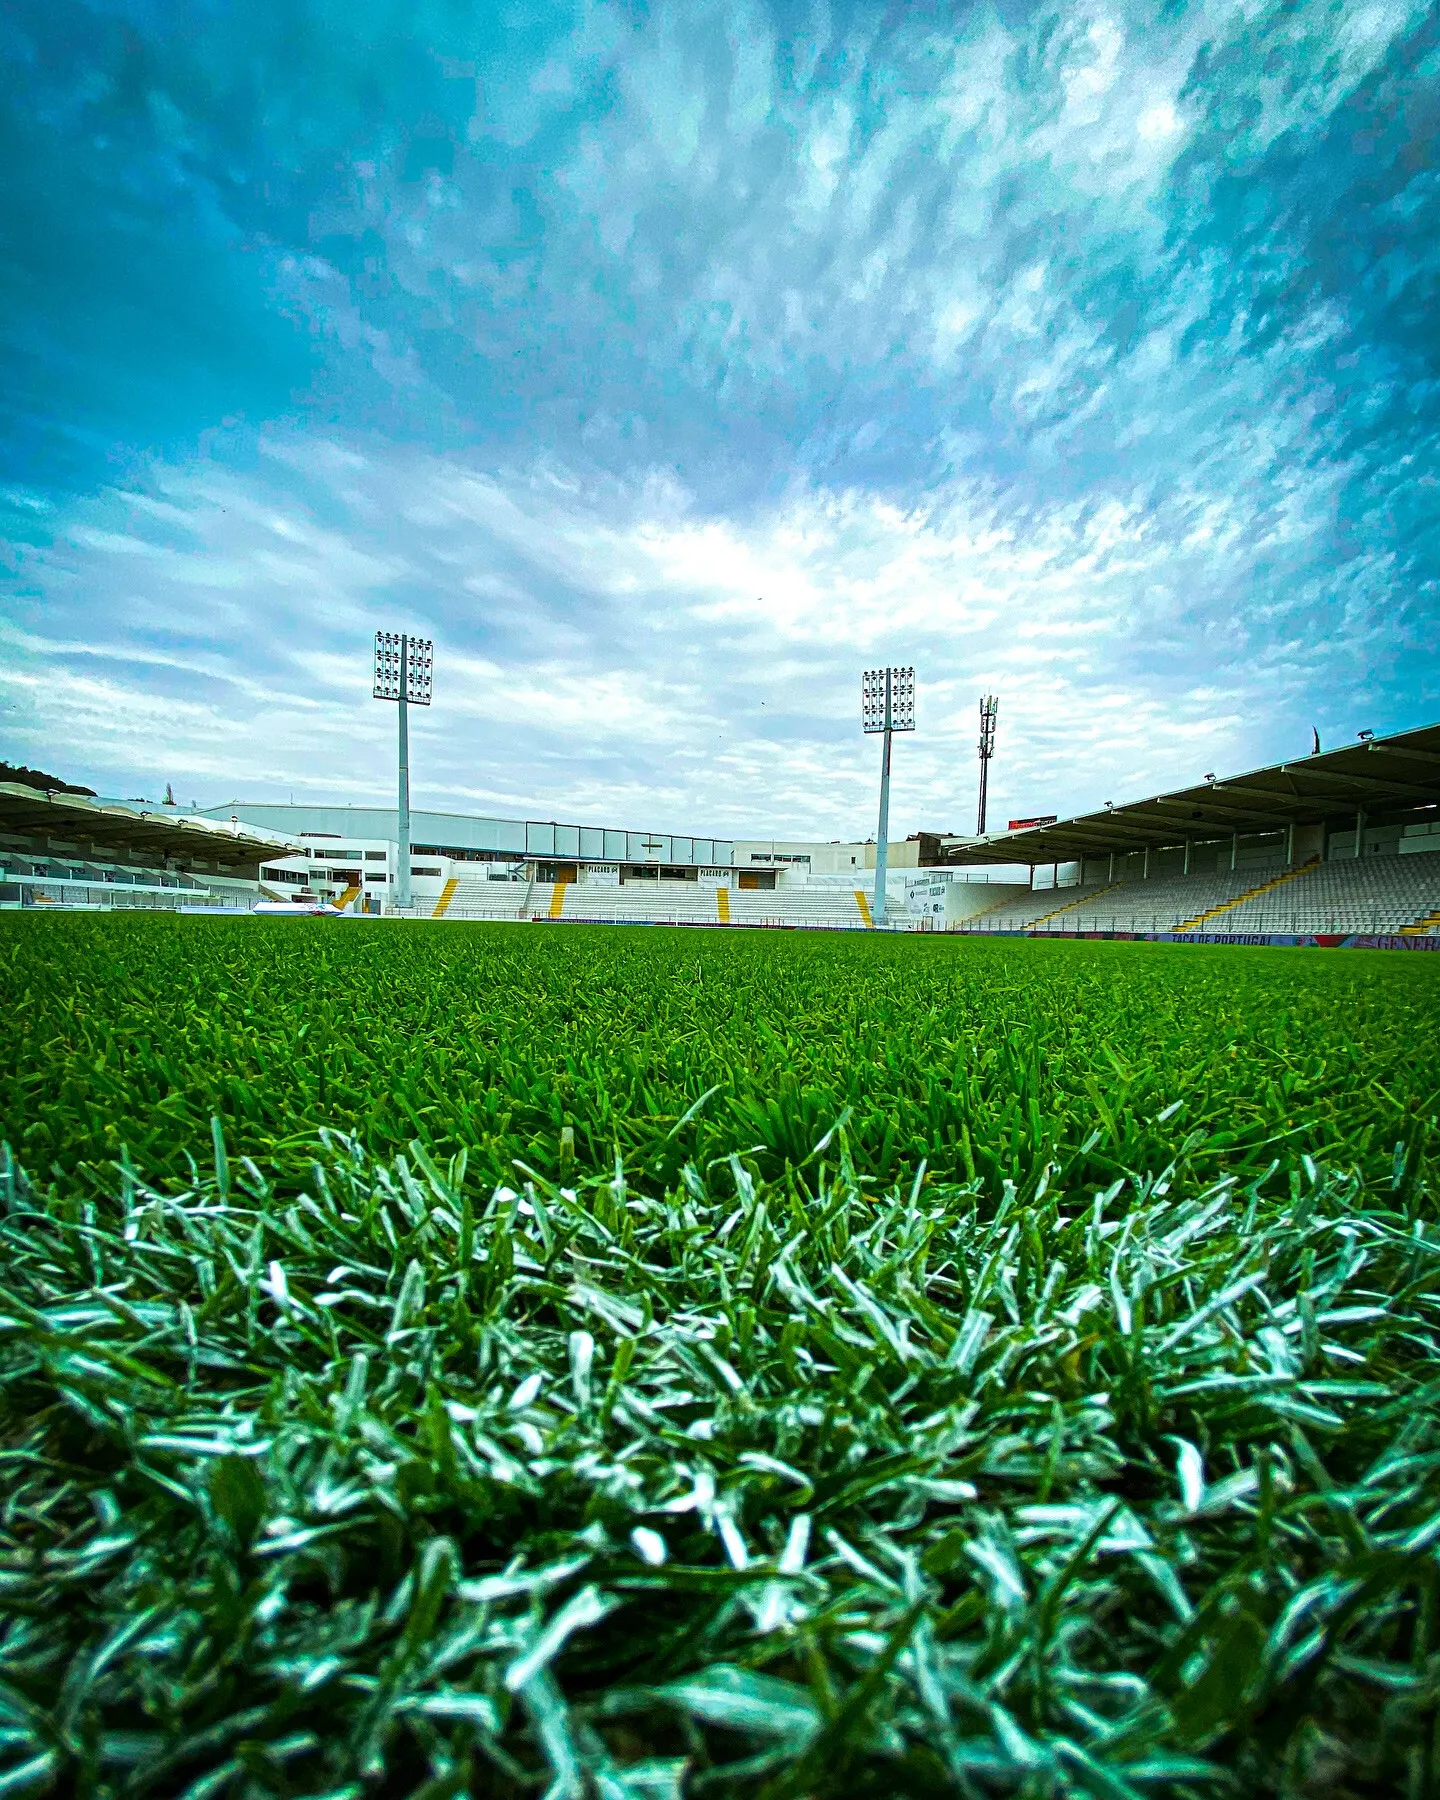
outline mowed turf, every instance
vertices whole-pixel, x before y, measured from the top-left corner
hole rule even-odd
[[[184,920],[162,916],[37,918],[0,915],[0,1128],[34,1171],[116,1157],[122,1143],[148,1173],[175,1172],[220,1116],[233,1150],[304,1172],[318,1125],[338,1126],[383,1153],[419,1134],[440,1154],[464,1148],[484,1174],[508,1178],[514,1156],[554,1174],[562,1130],[571,1125],[579,1164],[609,1169],[618,1146],[627,1167],[671,1182],[683,1160],[747,1151],[766,1175],[802,1160],[842,1112],[857,1168],[886,1180],[902,1177],[924,1157],[933,1175],[978,1180],[991,1195],[1058,1160],[1072,1179],[1107,1183],[1126,1170],[1162,1166],[1199,1132],[1184,1161],[1188,1179],[1261,1167],[1282,1149],[1383,1171],[1407,1103],[1432,1107],[1440,1090],[1440,960],[1385,954],[818,934],[597,927],[341,924],[328,921]],[[674,1121],[710,1093],[692,1128],[676,1139]]]
[[[1440,993],[1429,957],[926,939],[79,917],[0,919],[0,1243],[0,1794],[660,1797],[1440,1794],[1440,1240],[1434,1168]]]

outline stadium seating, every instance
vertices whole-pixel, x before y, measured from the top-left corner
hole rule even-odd
[[[1058,919],[1105,890],[1105,883],[1071,887],[1039,889],[1008,897],[964,922],[960,930],[1007,932],[1028,928],[1053,916]]]
[[[739,924],[841,929],[865,929],[869,921],[871,887],[807,886],[798,885],[765,892],[733,889],[729,892],[730,921]],[[856,897],[857,892],[864,893],[864,909]],[[904,918],[902,900],[896,914]],[[896,903],[892,895],[889,901],[893,909]]]
[[[713,923],[716,918],[716,890],[681,881],[645,882],[615,886],[573,884],[559,890],[537,886],[538,899],[531,906],[531,916],[594,922]]]
[[[1440,932],[1440,855],[1439,851],[1411,856],[1380,856],[1287,868],[1280,860],[1200,874],[1014,893],[957,928],[967,933],[1037,931],[1057,935],[1112,931],[1177,931],[1275,934]],[[852,884],[814,882],[761,891],[715,888],[682,881],[633,882],[614,887],[459,879],[442,911],[445,919],[556,920],[563,922],[713,924],[862,930],[869,924],[870,887],[862,887],[863,907]],[[892,893],[890,924],[903,928],[910,922]],[[417,905],[415,914],[429,916],[434,902]]]
[[[1279,860],[1246,868],[1119,883],[1101,891],[1053,922],[1057,929],[1075,931],[1114,930],[1130,931],[1151,930],[1173,931],[1197,923],[1206,914],[1282,874],[1284,861]]]
[[[771,925],[864,928],[865,920],[850,889],[785,888],[761,892],[732,888],[720,889],[681,881],[628,883],[619,887],[574,886],[566,890],[561,918],[619,922]],[[545,916],[540,907],[532,906],[532,916]]]
[[[1314,863],[1291,881],[1229,909],[1211,922],[1214,928],[1229,931],[1309,934],[1341,932],[1385,935],[1421,931],[1434,934],[1440,927],[1429,919],[1440,907],[1440,851],[1421,854]]]
[[[1057,934],[1108,931],[1167,931],[1312,935],[1318,933],[1390,934],[1440,930],[1431,915],[1440,910],[1440,851],[1411,856],[1378,856],[1359,861],[1317,862],[1290,870],[1279,860],[1238,870],[1059,890],[1023,896],[965,923],[963,930],[983,932],[1031,929]]]
[[[460,879],[455,883],[441,916],[448,920],[487,919],[617,923],[736,924],[861,929],[868,923],[851,887],[784,887],[771,891],[722,889],[681,881],[639,881],[611,887],[578,883],[556,887],[546,883],[522,884]]]
[[[204,877],[162,869],[123,865],[75,856],[42,855],[0,850],[0,886],[16,897],[10,902],[36,906],[69,909],[169,909],[198,904],[248,904],[254,897],[253,891],[222,882],[215,888]]]
[[[531,896],[531,887],[523,883],[490,880],[486,878],[460,878],[454,883],[443,913],[445,919],[518,920],[523,916],[527,901]],[[548,897],[550,890],[547,886],[540,890]]]

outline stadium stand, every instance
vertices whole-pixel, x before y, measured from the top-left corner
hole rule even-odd
[[[959,927],[973,932],[1031,930],[1057,934],[1142,931],[1296,935],[1335,933],[1390,935],[1440,933],[1440,855],[1439,851],[1407,856],[1395,855],[1312,863],[1291,869],[1279,861],[1241,871],[1118,883],[1097,888],[1048,890],[1032,897],[1034,904],[1014,900]],[[1053,905],[1064,894],[1072,896],[1068,904]]]
[[[1435,915],[1440,906],[1440,851],[1410,855],[1376,856],[1312,864],[1283,885],[1240,902],[1209,920],[1204,928],[1228,931],[1312,934],[1342,931],[1370,934],[1433,935],[1440,931]]]
[[[1057,935],[1109,932],[1294,933],[1440,933],[1440,855],[1440,851],[1402,857],[1395,855],[1288,867],[1279,859],[1255,862],[1242,870],[1037,890],[1007,897],[954,929],[972,933],[1033,931]],[[615,886],[458,880],[429,916],[458,920],[551,920],[562,923],[724,924],[819,929],[866,929],[870,924],[868,892],[835,885],[794,884],[763,893],[677,881],[638,882]],[[891,920],[900,929],[909,924],[897,910]]]
[[[0,851],[0,883],[28,894],[31,905],[43,906],[131,908],[161,908],[211,900],[212,886],[189,875],[69,858],[33,858]]]
[[[558,885],[549,890],[551,898],[548,910],[537,901],[531,904],[534,916],[581,921],[605,922],[713,924],[718,920],[716,890],[690,881],[642,881],[616,886],[591,885],[583,883]]]
[[[577,885],[565,888],[562,908],[549,915],[573,921],[697,924],[733,924],[854,929],[864,929],[867,921],[853,889],[828,887],[813,890],[800,885],[761,892],[683,882],[645,881],[610,887]],[[532,915],[541,916],[538,905],[532,904]]]
[[[872,928],[869,893],[865,888],[816,887],[780,887],[770,892],[731,891],[729,900],[731,923],[859,930]]]
[[[1039,889],[1008,897],[963,923],[958,929],[972,931],[1012,931],[1029,928],[1069,914],[1105,890],[1108,884],[1093,883],[1089,885]]]
[[[194,906],[246,909],[259,897],[258,865],[279,841],[276,836],[142,802],[104,800],[70,789],[39,789],[29,783],[0,783],[0,905],[15,908],[113,910],[141,908],[170,910]]]
[[[1193,935],[1278,935],[1435,936],[1440,916],[1440,724],[1378,738],[1365,731],[1355,741],[1267,767],[1078,816],[941,844],[940,861],[956,868],[1013,864],[1068,866],[1090,878],[1086,886],[1011,897],[989,913],[958,925],[966,931],[1033,930],[1050,933],[1159,931]]]
[[[1440,941],[1440,725],[1334,749],[1070,819],[1051,819],[976,838],[917,837],[915,871],[891,870],[886,923],[890,929],[1069,935],[1154,932],[1184,936],[1357,936]],[[28,770],[24,781],[0,781],[0,905],[36,907],[249,907],[259,900],[332,900],[394,914],[395,849],[384,808],[250,808],[266,818],[215,817],[147,803],[103,800]],[[768,848],[763,869],[733,863],[730,842],[659,837],[425,814],[457,841],[412,848],[412,919],[874,929],[872,872],[809,867],[809,856]],[[284,816],[294,837],[270,829],[271,814]],[[1081,877],[1078,886],[1061,883],[1062,867]],[[1033,883],[1047,865],[1055,874],[1043,887]]]
[[[432,916],[454,920],[517,920],[528,915],[528,904],[536,885],[479,878],[451,878],[436,904]],[[547,904],[550,890],[546,885]]]
[[[680,881],[638,881],[620,885],[531,883],[524,884],[458,879],[436,905],[431,916],[451,920],[553,920],[561,922],[785,926],[863,930],[869,922],[868,905],[858,903],[855,888],[829,885],[810,888],[800,885],[759,892]]]
[[[1232,901],[1282,871],[1279,861],[1240,871],[1123,882],[1102,886],[1094,893],[1041,926],[1072,931],[1117,930],[1175,930]]]

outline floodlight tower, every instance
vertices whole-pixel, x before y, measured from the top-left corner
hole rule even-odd
[[[373,697],[398,703],[397,908],[408,909],[411,903],[410,830],[408,748],[408,704],[430,706],[433,680],[433,641],[390,632],[376,632]]]
[[[986,695],[980,700],[980,737],[978,747],[980,769],[977,826],[976,836],[984,836],[986,829],[988,786],[988,766],[994,752],[998,696]]]
[[[886,886],[888,863],[888,820],[892,732],[915,730],[915,694],[913,666],[866,670],[862,678],[862,727],[866,734],[883,733],[880,804],[876,851],[876,871],[872,917],[878,927],[886,923]]]

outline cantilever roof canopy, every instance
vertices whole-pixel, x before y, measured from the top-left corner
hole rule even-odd
[[[197,859],[214,864],[221,872],[252,870],[262,858],[284,853],[290,843],[278,834],[231,825],[169,808],[148,808],[8,783],[0,783],[0,832],[39,834],[65,842],[93,846],[94,851],[119,850],[143,857]]]
[[[1374,738],[1238,775],[1031,829],[946,841],[941,860],[950,864],[1047,863],[1218,838],[1284,830],[1291,826],[1353,819],[1362,810],[1369,816],[1440,804],[1440,724],[1382,738]]]

